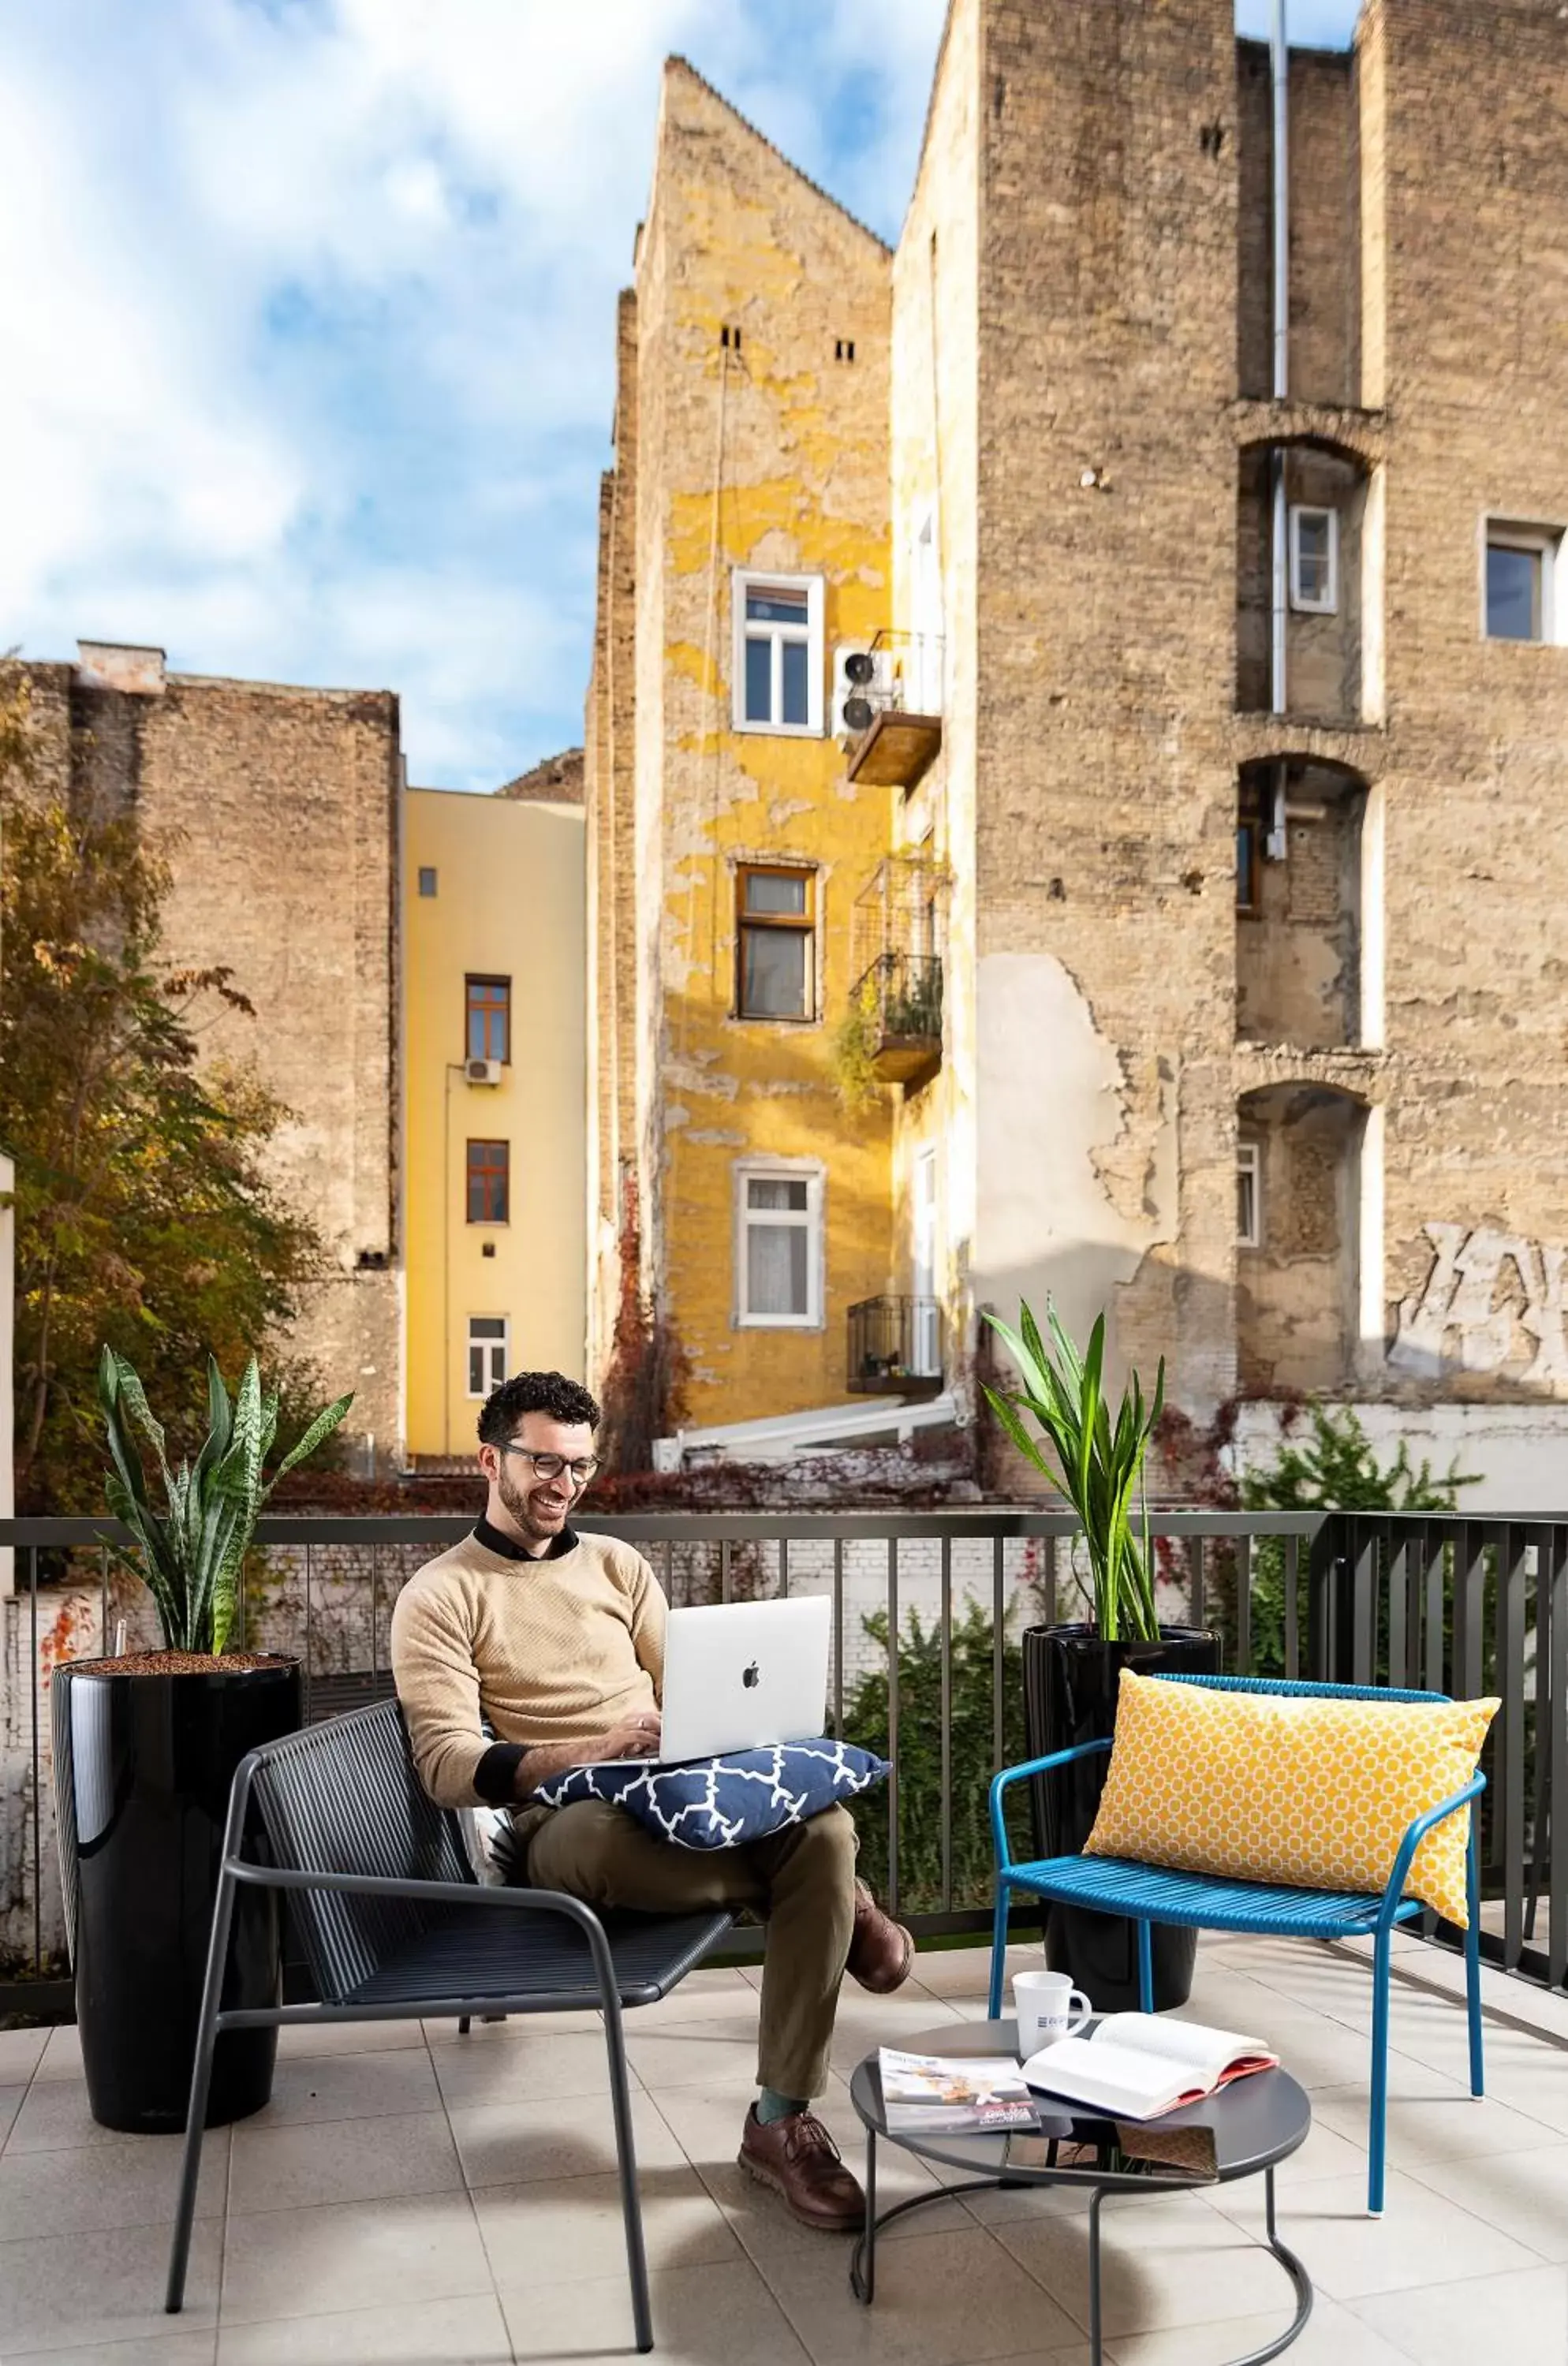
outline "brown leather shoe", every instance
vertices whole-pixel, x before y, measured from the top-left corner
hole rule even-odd
[[[842,2163],[838,2147],[825,2125],[808,2112],[800,2112],[766,2124],[760,2122],[754,2103],[748,2113],[739,2163],[754,2180],[778,2191],[794,2216],[805,2225],[829,2233],[856,2233],[863,2226],[865,2211],[864,2196],[856,2180]]]
[[[891,1920],[877,1904],[868,1886],[857,1879],[854,1927],[845,1968],[860,1985],[874,1994],[884,1995],[897,1989],[910,1974],[915,1955],[915,1943],[909,1931]]]

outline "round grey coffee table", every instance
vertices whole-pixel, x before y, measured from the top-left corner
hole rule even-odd
[[[1280,2069],[1249,2076],[1191,2106],[1121,2132],[1105,2117],[1043,2095],[1036,2096],[1040,2128],[976,2135],[889,2134],[883,2105],[877,2054],[861,2062],[851,2081],[852,2102],[867,2132],[866,2224],[852,2259],[851,2285],[858,2300],[870,2304],[874,2293],[876,2235],[891,2221],[918,2207],[971,2190],[1055,2185],[1089,2188],[1089,2345],[1094,2366],[1102,2362],[1100,2215],[1108,2195],[1200,2189],[1262,2173],[1265,2184],[1267,2246],[1290,2278],[1297,2298],[1294,2317],[1280,2336],[1231,2366],[1260,2366],[1292,2344],[1307,2323],[1313,2304],[1312,2283],[1303,2264],[1278,2237],[1273,2169],[1304,2141],[1311,2124],[1309,2099],[1294,2079]],[[973,2173],[965,2183],[942,2184],[876,2214],[877,2142],[890,2142],[920,2158]],[[950,2056],[1018,2055],[1015,2021],[948,2024],[901,2042],[900,2050]],[[1185,2159],[1134,2158],[1127,2148],[1148,2140],[1150,2150],[1201,2156]]]

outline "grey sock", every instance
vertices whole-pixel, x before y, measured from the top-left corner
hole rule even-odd
[[[761,2089],[756,2108],[759,2123],[765,2125],[783,2118],[797,2114],[807,2110],[807,2099],[795,2099],[783,2095],[769,2088]]]

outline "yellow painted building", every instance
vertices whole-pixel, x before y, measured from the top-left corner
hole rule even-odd
[[[604,1371],[626,1258],[687,1358],[681,1418],[698,1430],[849,1403],[862,1368],[899,1356],[866,1350],[852,1312],[908,1290],[908,1258],[893,1221],[894,1107],[883,1078],[857,1100],[845,1093],[845,1031],[885,946],[880,874],[897,845],[893,776],[848,771],[844,752],[847,661],[883,640],[870,670],[887,679],[891,583],[887,450],[892,259],[884,244],[803,176],[686,64],[672,60],[664,77],[653,187],[619,321],[615,464],[602,488],[598,629],[586,723],[590,939],[596,958],[590,993],[590,1367]],[[880,1010],[867,1013],[861,1057],[880,1057]],[[923,1380],[940,1385],[934,1341],[925,1342]]]
[[[548,1368],[583,1376],[585,1323],[584,814],[575,806],[414,788],[403,797],[402,894],[405,1026],[408,1452],[416,1464],[471,1454],[479,1403],[511,1370]]]

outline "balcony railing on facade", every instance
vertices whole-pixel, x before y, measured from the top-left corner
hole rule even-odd
[[[847,1387],[852,1393],[913,1397],[936,1395],[942,1389],[942,1327],[940,1303],[934,1297],[920,1295],[881,1295],[853,1304],[847,1310]]]
[[[852,781],[913,789],[934,760],[942,745],[943,647],[941,636],[885,629],[876,634],[868,650],[852,652],[844,659],[845,692],[840,710],[848,740],[848,776]]]
[[[1153,1512],[1161,1617],[1216,1628],[1224,1670],[1500,1697],[1483,1754],[1482,1951],[1495,1965],[1559,1988],[1568,1970],[1568,1519],[1262,1511],[1239,1514]],[[676,1604],[819,1592],[833,1603],[829,1726],[889,1758],[894,1778],[861,1808],[863,1863],[896,1910],[922,1932],[986,1927],[991,1886],[985,1794],[992,1771],[1025,1756],[1021,1628],[1085,1616],[1080,1549],[1070,1515],[979,1506],[972,1511],[626,1515],[590,1521],[643,1550]],[[0,1662],[7,1676],[0,1748],[0,1944],[19,1980],[0,1997],[68,2010],[49,1769],[49,1676],[61,1659],[96,1656],[126,1619],[130,1647],[154,1640],[144,1597],[110,1566],[107,1520],[0,1520],[0,1563],[14,1557],[14,1592],[0,1597]],[[466,1533],[473,1517],[430,1515],[264,1519],[243,1590],[241,1643],[299,1656],[312,1719],[390,1693],[387,1628],[399,1588],[423,1561]],[[1460,1935],[1427,1917],[1426,1934],[1451,1945]]]
[[[871,1065],[879,1081],[912,1087],[923,1082],[941,1066],[942,1041],[942,964],[939,956],[890,952],[879,955],[857,982],[852,996],[863,1021]]]

